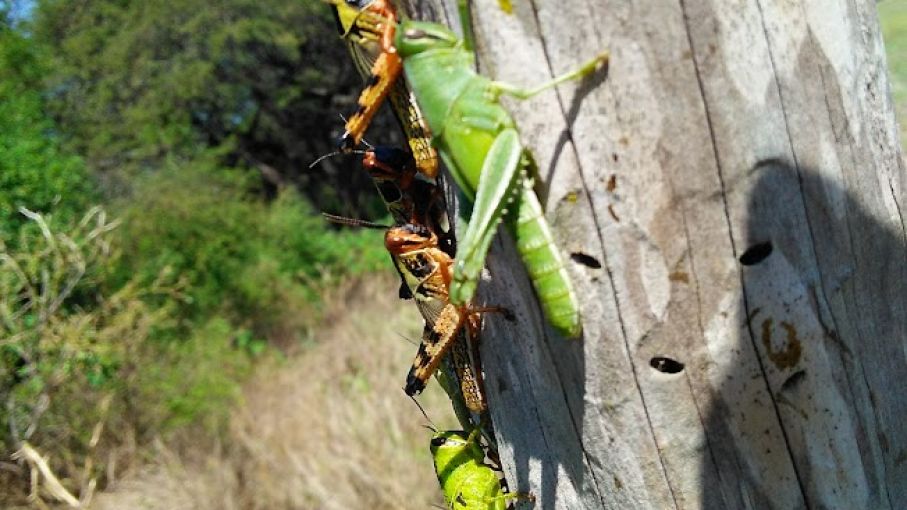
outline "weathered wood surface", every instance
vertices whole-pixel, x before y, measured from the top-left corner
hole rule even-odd
[[[692,509],[697,508],[903,508],[907,499],[907,256],[904,219],[905,181],[875,6],[868,0],[690,0],[636,3],[614,0],[515,0],[512,15],[503,11],[499,0],[474,1],[481,71],[497,79],[524,85],[539,83],[608,47],[613,55],[608,76],[543,94],[533,101],[508,103],[540,165],[549,216],[565,254],[585,254],[602,266],[568,262],[582,301],[585,332],[582,341],[558,339],[544,323],[521,265],[509,240],[496,241],[489,259],[490,280],[480,288],[480,299],[512,308],[520,319],[516,325],[488,317],[482,347],[493,418],[507,477],[513,489],[535,494],[538,508]],[[455,0],[443,0],[447,15],[455,12]]]

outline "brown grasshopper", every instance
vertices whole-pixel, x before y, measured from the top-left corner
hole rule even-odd
[[[395,222],[390,228],[368,222],[325,215],[331,221],[350,225],[374,228],[386,228],[385,245],[401,278],[401,297],[414,299],[426,323],[418,352],[406,380],[405,391],[410,396],[420,393],[445,356],[449,352],[467,406],[472,412],[481,413],[487,409],[484,394],[477,344],[480,315],[486,312],[509,312],[499,307],[455,306],[449,302],[448,291],[452,274],[454,245],[448,224],[443,194],[437,185],[421,176],[411,154],[400,149],[377,147],[364,152],[363,165],[373,179]],[[461,338],[460,332],[465,332],[468,338]]]
[[[396,7],[388,0],[324,0],[332,6],[339,33],[346,42],[351,56],[359,72],[366,80],[366,86],[359,97],[357,110],[346,122],[345,131],[338,143],[342,151],[349,152],[360,144],[366,129],[385,98],[389,98],[396,117],[404,132],[416,165],[420,173],[430,178],[438,176],[438,154],[431,144],[431,133],[422,113],[402,76],[402,63],[393,45],[394,33],[398,17]]]
[[[465,329],[471,345],[476,345],[481,314],[488,312],[502,312],[509,315],[507,311],[499,307],[484,307],[456,306],[449,302],[448,294],[454,260],[440,249],[437,236],[423,225],[408,223],[387,229],[385,236],[385,246],[391,254],[397,268],[411,292],[426,322],[426,330],[415,359],[408,375],[404,389],[408,395],[419,394],[424,388],[427,380],[437,368],[443,356],[456,345],[459,332]],[[471,411],[480,412],[486,408],[480,378],[475,379],[471,388],[463,387],[463,392]],[[454,356],[463,356],[455,351]]]

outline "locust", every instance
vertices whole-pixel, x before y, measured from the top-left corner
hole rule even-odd
[[[434,373],[444,356],[449,350],[466,405],[472,412],[481,413],[487,409],[482,386],[481,369],[477,347],[480,313],[505,310],[498,307],[471,308],[449,304],[450,269],[453,264],[453,251],[452,240],[442,245],[441,238],[449,233],[443,194],[438,186],[424,181],[416,171],[413,156],[409,153],[394,148],[376,147],[364,155],[363,166],[375,182],[397,225],[385,232],[385,245],[405,285],[416,302],[426,324],[420,346],[406,381],[405,391],[409,396],[421,392],[428,378]],[[467,339],[461,339],[459,333],[466,331]]]
[[[438,478],[444,494],[446,505],[449,510],[505,510],[509,502],[521,499],[534,501],[534,496],[505,492],[502,482],[495,470],[484,463],[485,454],[479,442],[479,429],[475,429],[468,434],[464,431],[440,431],[432,437],[430,449]]]
[[[513,316],[504,308],[493,306],[478,307],[452,304],[448,298],[453,260],[437,247],[437,236],[424,226],[410,223],[388,229],[385,234],[385,245],[416,300],[430,330],[421,343],[411,369],[408,373],[404,390],[409,395],[418,394],[424,389],[427,379],[435,372],[443,357],[453,346],[459,332],[465,328],[473,343],[478,336],[478,327],[481,314],[492,312],[502,313],[511,321]]]
[[[465,197],[473,206],[464,235],[458,240],[459,248],[449,291],[450,302],[462,306],[473,298],[486,256],[498,224],[503,220],[511,233],[549,323],[563,336],[578,337],[582,330],[578,302],[563,260],[544,216],[544,210],[533,190],[531,153],[521,145],[515,121],[499,102],[502,95],[526,99],[566,81],[579,79],[608,64],[608,53],[604,52],[577,68],[537,87],[526,89],[489,79],[476,73],[467,0],[458,0],[465,36],[461,40],[447,27],[434,23],[397,19],[390,3],[385,0],[376,0],[369,3],[357,2],[364,15],[376,20],[381,34],[381,53],[393,61],[402,60],[406,80],[432,133],[432,143]],[[369,99],[381,100],[374,93]],[[386,43],[393,35],[393,45]]]
[[[421,178],[411,153],[395,148],[378,146],[364,152],[363,166],[372,178],[395,222],[391,227],[329,215],[325,215],[329,220],[349,225],[386,229],[385,246],[402,281],[400,297],[414,299],[425,321],[420,347],[407,377],[405,391],[410,396],[420,393],[447,353],[468,410],[479,415],[487,409],[477,347],[480,313],[487,311],[501,311],[497,306],[472,310],[468,307],[457,307],[449,304],[448,293],[449,281],[455,247],[449,231],[443,194],[438,186]],[[450,237],[446,242],[441,242],[442,236]],[[462,338],[461,332],[465,332],[469,338]]]
[[[438,156],[431,144],[431,133],[417,104],[402,75],[402,63],[392,50],[394,22],[398,16],[396,7],[390,2],[367,0],[334,0],[330,1],[339,32],[346,44],[356,67],[367,83],[358,100],[358,109],[346,122],[345,130],[339,141],[340,149],[348,153],[360,144],[370,122],[385,98],[389,98],[396,118],[403,131],[419,172],[431,179],[438,175]]]
[[[349,119],[339,144],[342,151],[348,152],[360,143],[365,130],[385,97],[389,97],[397,119],[406,136],[411,153],[394,148],[378,146],[364,153],[363,164],[375,183],[396,225],[424,225],[437,236],[437,244],[444,254],[432,251],[436,267],[447,267],[455,252],[455,243],[447,217],[443,194],[434,179],[438,172],[436,151],[430,145],[431,135],[417,104],[401,75],[402,67],[400,60],[393,55],[391,41],[397,15],[395,6],[389,2],[366,0],[331,1],[338,30],[345,41],[358,71],[367,78],[367,85],[359,99],[359,108]],[[430,284],[419,287],[415,296],[405,281],[415,278],[402,262],[410,258],[407,254],[392,252],[392,260],[403,281],[399,294],[402,299],[415,297],[426,323],[420,352],[407,380],[407,394],[421,391],[427,377],[417,366],[423,363],[430,366],[438,364],[429,353],[432,340],[451,336],[435,327],[436,318],[447,303],[446,285],[433,285],[441,292],[427,293]],[[476,339],[474,335],[468,340],[455,340],[450,347],[450,360],[467,407],[471,412],[482,413],[487,409],[481,377]],[[473,332],[477,330],[476,318],[467,318]],[[420,179],[414,169],[429,180]]]

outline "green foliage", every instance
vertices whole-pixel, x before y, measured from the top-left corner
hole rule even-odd
[[[338,96],[352,96],[359,79],[351,71],[326,6],[319,1],[225,0],[214,6],[204,0],[102,0],[74,3],[68,0],[46,0],[39,2],[33,27],[37,40],[47,45],[56,57],[49,77],[53,111],[77,152],[85,156],[90,166],[107,174],[106,182],[127,187],[137,172],[158,168],[167,162],[186,162],[214,149],[227,166],[240,166],[258,170],[273,191],[281,183],[296,183],[320,209],[346,210],[375,194],[363,173],[329,164],[301,173],[315,157],[333,150],[333,136],[324,126],[342,126],[333,104]]]
[[[193,331],[190,337],[183,341],[148,347],[147,355],[153,355],[158,362],[147,364],[142,370],[135,372],[131,387],[135,389],[134,400],[141,403],[139,414],[141,429],[161,433],[171,432],[182,427],[191,426],[212,435],[225,425],[230,406],[239,395],[240,384],[250,372],[251,360],[246,351],[238,347],[237,340],[245,332],[235,330],[227,320],[219,317],[213,317]]]
[[[162,279],[145,289],[129,284],[107,296],[98,295],[95,274],[109,260],[111,232],[116,224],[108,222],[103,211],[95,207],[77,225],[58,228],[36,213],[28,213],[37,228],[22,230],[20,247],[13,249],[0,243],[0,363],[0,397],[7,404],[3,409],[0,437],[12,449],[22,440],[54,442],[84,451],[88,448],[81,440],[87,430],[75,425],[82,420],[98,419],[98,412],[88,412],[104,394],[113,391],[131,369],[132,354],[147,338],[151,329],[164,323],[173,302],[165,306],[150,306],[143,301],[143,295],[170,292]]]
[[[388,265],[379,232],[332,228],[316,213],[320,209],[372,217],[381,209],[366,173],[340,164],[360,158],[330,159],[312,170],[302,170],[319,155],[333,150],[335,135],[324,126],[342,126],[335,112],[348,109],[360,86],[321,2],[226,0],[215,5],[199,0],[98,0],[90,2],[38,0],[32,20],[8,21],[7,2],[0,3],[0,155],[0,402],[0,438],[9,453],[26,439],[51,460],[51,467],[71,490],[102,474],[108,459],[124,464],[123,452],[166,433],[178,435],[199,426],[205,437],[216,437],[254,363],[306,339],[319,314],[322,291],[339,280]],[[111,223],[99,207],[82,214],[101,199],[119,220]],[[4,507],[8,477],[0,472],[0,507]]]
[[[879,15],[890,73],[892,90],[896,106],[902,124],[902,145],[907,144],[907,139],[904,134],[905,118],[907,118],[907,3],[889,0],[878,3]]]
[[[162,434],[190,429],[214,438],[219,434],[255,358],[266,354],[267,338],[256,330],[272,333],[287,319],[310,308],[320,285],[337,277],[368,269],[384,260],[381,251],[365,249],[366,244],[381,247],[374,235],[330,231],[295,194],[287,193],[271,205],[242,197],[243,181],[201,169],[164,173],[146,182],[147,199],[130,211],[131,221],[118,226],[96,207],[77,224],[57,226],[36,213],[28,213],[36,228],[22,228],[18,249],[0,244],[0,398],[7,405],[0,409],[0,438],[12,452],[25,440],[56,461],[53,469],[62,476],[74,475],[91,462],[99,474],[122,437],[137,437],[141,443]],[[108,429],[100,446],[94,438],[99,427]],[[127,244],[126,253],[119,253],[118,243]]]
[[[248,196],[246,180],[237,173],[213,170],[202,165],[164,171],[147,179],[138,186],[134,199],[124,203],[123,218],[125,224],[121,232],[122,259],[113,280],[120,283],[135,277],[142,282],[152,282],[165,267],[187,279],[187,303],[181,311],[182,318],[193,320],[216,313],[225,313],[235,324],[248,326],[255,335],[267,336],[283,327],[281,321],[313,306],[317,302],[322,286],[342,276],[358,274],[387,264],[379,233],[334,230],[294,192],[286,191],[270,204]]]
[[[44,213],[54,212],[63,219],[72,219],[85,208],[90,195],[86,170],[80,158],[63,152],[54,133],[53,124],[44,114],[44,103],[39,86],[41,77],[45,70],[36,51],[27,39],[13,31],[0,26],[0,238],[11,243],[17,230],[24,222],[24,217],[16,211],[20,207]]]

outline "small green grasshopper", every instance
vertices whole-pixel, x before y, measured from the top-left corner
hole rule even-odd
[[[383,51],[402,58],[407,81],[434,136],[432,142],[467,199],[473,203],[473,211],[464,235],[459,240],[459,250],[450,291],[451,302],[458,305],[467,304],[474,294],[484,261],[499,222],[505,219],[548,318],[557,331],[566,336],[575,337],[581,333],[579,306],[569,278],[527,171],[531,166],[531,155],[521,145],[514,121],[499,102],[503,94],[526,99],[558,84],[586,76],[607,63],[608,55],[603,53],[577,69],[538,87],[526,90],[488,79],[475,73],[467,0],[458,0],[465,36],[462,41],[449,29],[439,24],[405,20],[386,20],[378,22],[394,35],[393,48],[384,47]],[[387,0],[356,3],[372,20],[388,15]]]
[[[480,431],[478,427],[467,435],[462,431],[440,431],[433,436],[430,449],[433,457],[435,469],[444,494],[448,510],[505,510],[509,501],[523,499],[534,501],[532,496],[505,492],[500,479],[494,469],[484,463],[485,454],[478,441]]]

